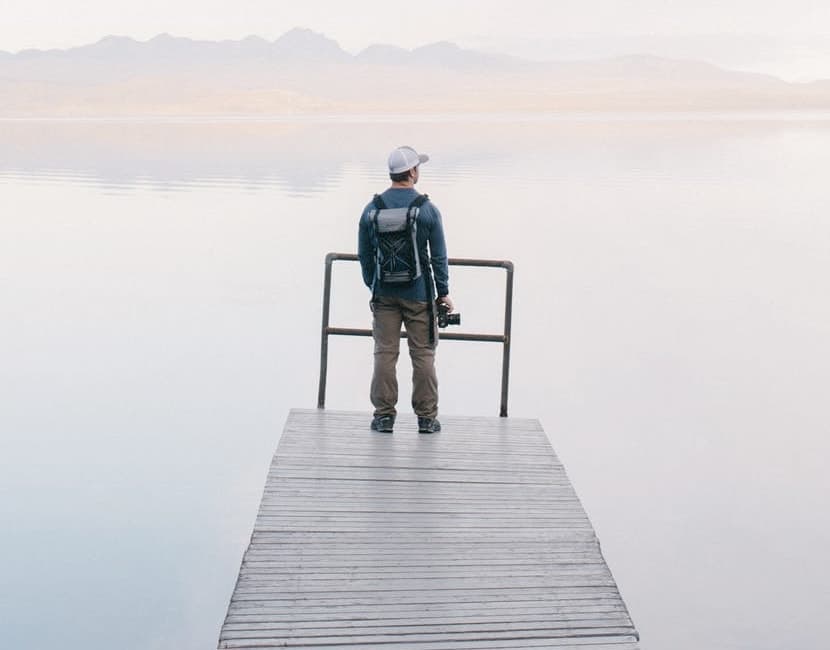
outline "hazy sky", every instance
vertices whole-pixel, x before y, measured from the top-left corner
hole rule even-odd
[[[253,33],[273,39],[294,26],[309,27],[338,40],[344,48],[355,51],[373,42],[391,42],[410,47],[441,39],[475,41],[484,37],[511,39],[521,38],[536,39],[566,35],[712,34],[717,33],[787,35],[830,34],[830,3],[823,0],[638,0],[583,0],[579,2],[555,2],[551,0],[423,0],[416,2],[306,0],[298,1],[262,0],[131,0],[127,2],[116,0],[3,0],[0,4],[0,50],[13,51],[31,47],[44,48],[72,46],[92,42],[109,33],[145,39],[161,32],[204,39],[239,38]]]
[[[111,33],[146,40],[162,32],[205,40],[239,39],[253,34],[272,40],[294,27],[308,27],[338,41],[343,48],[354,53],[373,43],[390,43],[409,48],[441,40],[450,40],[464,46],[542,60],[600,58],[632,54],[645,54],[702,60],[726,67],[770,73],[795,81],[830,77],[830,2],[823,0],[589,0],[562,2],[551,0],[423,0],[416,2],[300,0],[129,0],[0,0],[0,50],[14,52],[28,48],[64,48],[91,43]]]

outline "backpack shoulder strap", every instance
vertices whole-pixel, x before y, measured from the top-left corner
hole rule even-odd
[[[409,207],[415,207],[419,208],[429,200],[429,196],[426,194],[420,194],[411,202]]]
[[[381,196],[379,194],[375,194],[373,198],[373,204],[377,210],[382,210],[387,208],[387,207]]]

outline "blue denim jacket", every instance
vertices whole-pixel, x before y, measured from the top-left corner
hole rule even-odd
[[[436,291],[435,297],[441,297],[449,294],[448,281],[448,260],[441,215],[438,209],[430,200],[420,208],[417,223],[417,240],[419,252],[422,260],[429,260]],[[372,241],[369,214],[374,207],[373,202],[369,202],[361,215],[359,226],[358,253],[364,283],[373,291],[374,295],[383,295],[424,302],[428,302],[430,293],[427,288],[428,274],[424,273],[418,280],[405,286],[380,284],[375,277],[375,251]],[[389,188],[380,195],[388,209],[406,207],[420,194],[413,188]]]

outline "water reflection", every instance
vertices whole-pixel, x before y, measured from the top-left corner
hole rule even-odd
[[[472,176],[493,181],[522,172],[527,186],[600,172],[620,180],[643,169],[659,173],[653,156],[681,145],[687,148],[689,164],[702,155],[708,161],[712,146],[762,132],[797,132],[820,127],[827,121],[779,121],[677,118],[651,121],[622,116],[612,122],[589,116],[543,122],[525,117],[512,120],[470,116],[467,121],[438,122],[387,120],[350,124],[323,122],[240,122],[20,121],[0,121],[0,179],[14,180],[65,181],[122,191],[134,188],[169,191],[222,187],[255,191],[275,187],[291,195],[304,196],[329,191],[341,181],[346,167],[358,163],[357,172],[382,184],[383,152],[402,141],[415,141],[442,153],[439,161],[441,174],[432,179],[435,184],[451,184]],[[696,175],[720,179],[722,169],[696,168]],[[528,163],[535,159],[539,165],[528,174]]]
[[[208,186],[255,190],[273,186],[297,195],[326,191],[336,183],[350,158],[348,149],[331,146],[333,132],[323,129],[281,125],[251,126],[242,124],[210,125],[195,123],[150,124],[144,123],[85,123],[38,122],[34,123],[5,123],[0,140],[6,153],[0,165],[0,174],[12,178],[24,177],[98,184],[111,189],[146,188],[163,191],[197,189]]]

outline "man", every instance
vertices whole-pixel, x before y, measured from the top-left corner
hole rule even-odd
[[[364,282],[372,291],[371,307],[373,314],[374,370],[370,391],[371,402],[375,408],[371,430],[389,433],[393,432],[398,394],[396,365],[399,354],[401,324],[405,326],[413,371],[412,384],[412,406],[418,418],[419,433],[433,433],[441,430],[438,419],[438,394],[434,360],[437,337],[435,326],[434,301],[443,303],[451,313],[453,304],[448,294],[448,262],[441,216],[434,204],[414,189],[420,174],[420,165],[430,160],[427,155],[417,153],[412,147],[402,146],[392,151],[388,159],[391,186],[366,206],[360,219],[358,252]],[[384,282],[379,276],[376,256],[378,239],[372,220],[373,212],[379,208],[405,208],[422,201],[415,220],[417,249],[421,272],[420,277],[409,282],[397,283]]]

